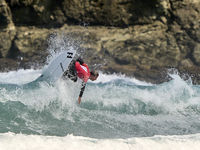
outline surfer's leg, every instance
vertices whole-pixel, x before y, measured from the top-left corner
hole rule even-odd
[[[69,66],[68,70],[66,71],[64,75],[68,77],[70,79],[75,82],[77,81],[77,74],[75,66],[75,61],[72,61]]]
[[[74,64],[74,82],[76,82],[78,78],[77,76],[77,72]]]
[[[71,72],[72,76],[71,81],[72,79],[75,83],[77,80],[77,72],[75,66],[75,62],[73,66],[72,64]]]

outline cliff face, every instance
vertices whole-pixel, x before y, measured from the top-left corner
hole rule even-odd
[[[66,49],[71,46],[75,48],[78,52],[83,54],[84,59],[92,68],[96,68],[105,72],[121,72],[137,78],[155,83],[166,81],[166,68],[174,67],[179,69],[182,72],[186,72],[193,75],[195,82],[198,82],[198,78],[200,59],[200,0],[132,0],[62,0],[58,1],[50,0],[0,0],[0,63],[0,67],[2,71],[17,69],[21,67],[26,68],[34,64],[44,65],[49,47],[58,48],[54,42],[60,37],[62,40],[61,45],[65,45]]]

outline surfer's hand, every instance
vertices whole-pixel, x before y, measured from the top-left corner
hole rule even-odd
[[[78,100],[78,104],[82,103],[81,102],[81,97],[79,97]]]

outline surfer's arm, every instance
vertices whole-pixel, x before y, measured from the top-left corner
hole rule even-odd
[[[84,61],[79,57],[75,60],[78,62],[82,65],[84,64]]]
[[[83,81],[82,84],[81,90],[79,96],[78,102],[80,105],[81,101],[81,98],[85,89],[86,84],[87,83]]]

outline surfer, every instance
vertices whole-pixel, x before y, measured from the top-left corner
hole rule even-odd
[[[94,70],[90,72],[88,65],[86,65],[86,64],[81,58],[77,56],[74,60],[73,59],[69,66],[68,70],[64,73],[64,76],[66,76],[72,80],[72,81],[76,82],[78,78],[77,79],[77,75],[82,81],[82,85],[79,96],[78,101],[79,105],[81,103],[81,99],[84,91],[85,89],[86,84],[89,78],[91,81],[95,81],[98,78],[99,74],[98,72]]]

